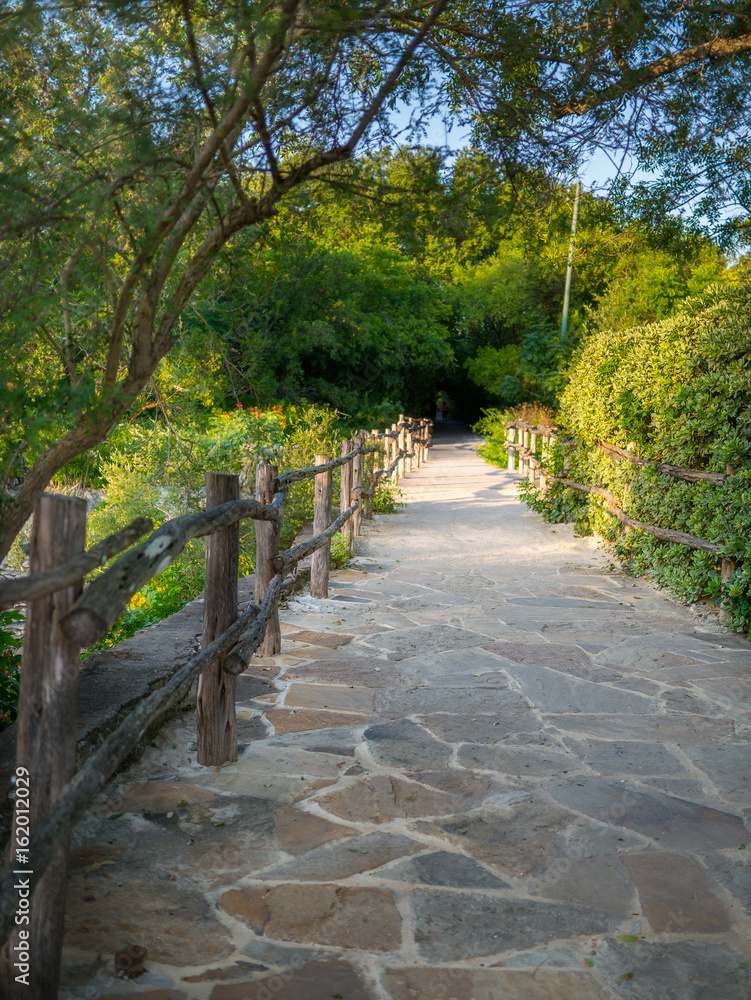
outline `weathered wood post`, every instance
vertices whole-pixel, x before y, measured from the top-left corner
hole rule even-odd
[[[355,456],[351,464],[352,472],[352,487],[364,486],[364,455],[361,453]],[[351,521],[353,538],[360,535],[361,531],[362,512],[363,496],[362,492],[353,492],[351,503],[359,499],[359,506],[353,515]],[[365,431],[360,431],[354,439],[355,446],[364,446],[365,436]]]
[[[732,574],[737,568],[737,563],[735,560],[727,558],[722,558],[721,565],[721,578],[723,585],[728,583]],[[723,619],[727,619],[730,615],[730,610],[725,606],[721,607],[720,617]]]
[[[352,501],[351,497],[352,477],[352,463],[351,461],[341,466],[340,495],[340,512],[342,513],[348,509]],[[342,532],[347,541],[348,546],[347,550],[350,555],[353,549],[352,532],[352,519],[350,518],[342,528]],[[344,457],[350,454],[353,449],[352,441],[343,439],[341,449],[341,456]]]
[[[408,457],[406,460],[406,471],[413,471],[415,467],[415,458],[412,454],[414,450],[413,437],[411,426],[406,428],[405,429],[405,447]]]
[[[317,474],[315,478],[315,489],[313,534],[317,535],[328,527],[331,522],[333,485],[333,469]],[[327,598],[329,578],[331,546],[330,541],[312,554],[310,593],[314,598]],[[316,455],[314,465],[324,465],[333,460],[328,456]]]
[[[397,460],[399,452],[400,430],[397,423],[392,424],[392,433],[395,435],[392,439],[392,462]],[[394,483],[397,484],[401,476],[401,463],[397,462],[393,476]]]
[[[366,478],[368,491],[373,489],[374,474],[376,467],[376,460],[379,452],[377,451],[368,454],[366,462]],[[363,518],[369,520],[373,519],[373,497],[369,495],[364,497],[363,512]],[[373,428],[370,433],[368,444],[377,446],[378,438],[378,428]]]
[[[223,670],[223,661],[222,657],[199,675],[197,705],[197,763],[207,766],[217,766],[237,760],[236,712],[235,705],[236,676]],[[239,562],[239,522],[212,533],[206,538],[204,601],[202,644],[204,649],[234,623],[237,618]],[[239,499],[239,475],[208,472],[206,476],[206,510],[227,502]]]
[[[513,425],[507,426],[507,471],[515,471],[515,456],[516,448],[515,444],[516,436],[516,429]]]
[[[399,414],[398,433],[398,450],[402,452],[406,452],[406,430],[403,425],[404,421],[404,414]],[[406,459],[403,455],[398,464],[399,478],[403,478],[406,474]]]
[[[255,591],[256,604],[260,604],[269,583],[275,574],[272,561],[279,551],[280,521],[259,521],[255,521],[256,544]],[[256,467],[256,482],[255,487],[256,499],[265,504],[273,502],[275,482],[278,474],[278,466],[260,463]],[[281,634],[277,607],[275,607],[268,620],[264,638],[258,650],[259,656],[273,656],[281,651]]]
[[[75,771],[79,674],[79,647],[64,636],[59,623],[81,593],[81,582],[27,603],[18,710],[16,765],[16,799],[10,845],[20,884],[24,878],[24,870],[33,871],[34,858],[24,853],[24,840],[48,814]],[[33,893],[29,924],[16,928],[3,951],[0,994],[8,1000],[57,1000],[62,948],[66,881],[70,835],[62,838],[57,853]],[[29,556],[31,574],[54,568],[85,549],[86,503],[84,499],[39,493],[34,499],[32,535]],[[23,954],[29,967],[26,983],[16,981]]]
[[[530,430],[530,442],[529,446],[531,454],[531,459],[537,459],[537,442],[538,432],[536,426]]]

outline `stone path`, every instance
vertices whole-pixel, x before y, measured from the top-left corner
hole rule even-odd
[[[694,613],[613,569],[591,539],[576,539],[569,526],[549,526],[518,502],[511,475],[482,463],[469,436],[439,439],[428,464],[407,478],[408,510],[367,524],[354,567],[335,574],[329,601],[298,597],[283,613],[283,653],[254,663],[237,685],[242,749],[238,763],[210,770],[195,766],[194,712],[160,732],[147,753],[106,792],[77,832],[68,903],[64,998],[138,996],[158,1000],[718,1000],[747,1000],[751,993],[751,870],[749,726],[751,643],[698,626]],[[144,973],[131,982],[112,977],[113,953],[131,942],[148,948]]]

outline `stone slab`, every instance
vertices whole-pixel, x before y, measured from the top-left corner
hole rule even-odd
[[[589,654],[578,645],[553,643],[531,643],[506,640],[485,645],[484,649],[513,662],[555,669],[572,675],[590,679],[594,674],[599,681],[616,680],[622,675],[617,671],[598,668]]]
[[[579,763],[574,755],[560,750],[530,746],[489,746],[481,744],[468,744],[460,748],[457,760],[461,766],[469,768],[490,769],[506,775],[521,777],[548,777],[569,771],[573,772],[579,769]]]
[[[517,878],[544,874],[558,856],[557,834],[573,820],[572,814],[556,806],[533,798],[522,792],[515,795],[508,806],[497,810],[484,810],[468,815],[422,823],[418,828],[436,834],[447,836],[455,848],[466,852],[481,861]]]
[[[447,962],[516,950],[533,945],[565,938],[603,934],[617,929],[622,919],[618,914],[568,905],[497,897],[474,893],[419,888],[412,893],[411,903],[415,919],[415,939],[419,953],[429,962]]]
[[[500,743],[523,734],[531,734],[542,729],[542,723],[538,716],[528,705],[524,704],[509,711],[499,712],[496,718],[481,715],[476,716],[445,714],[426,714],[421,720],[427,729],[439,739],[451,743],[482,743],[489,744]]]
[[[318,752],[330,752],[330,748],[340,748],[340,753],[349,757],[353,756],[355,747],[359,744],[360,739],[352,726],[338,726],[321,728],[317,730],[292,732],[270,737],[269,741],[270,745],[295,748]],[[362,726],[362,719],[358,717],[358,723]]]
[[[644,915],[656,933],[691,933],[708,934],[726,932],[730,927],[730,918],[727,906],[712,890],[705,875],[693,859],[665,852],[624,855],[621,859],[638,890]]]
[[[455,672],[431,676],[425,680],[425,686],[433,688],[467,688],[500,690],[508,688],[510,683],[510,676],[502,670],[474,670],[468,674],[466,671]]]
[[[710,745],[687,748],[686,752],[696,766],[705,773],[722,796],[747,806],[751,805],[751,747],[748,743],[738,744],[725,743],[720,745]]]
[[[309,881],[323,882],[342,879],[378,868],[398,858],[415,853],[423,849],[422,845],[408,837],[398,834],[373,833],[318,847],[305,853],[290,861],[285,861],[257,873],[257,879],[278,881],[296,879],[304,882]]]
[[[428,586],[432,584],[440,584],[444,579],[444,575],[438,572],[430,571],[407,567],[401,567],[388,573],[388,578],[404,582],[420,584]]]
[[[484,714],[496,714],[502,712],[524,711],[527,707],[527,703],[523,696],[515,690],[465,686],[460,688],[438,687],[419,687],[406,690],[392,689],[375,691],[375,710],[382,715],[397,714],[401,715],[430,714],[437,712]]]
[[[391,951],[401,945],[401,919],[390,891],[382,889],[336,887],[332,885],[305,885],[285,884],[269,888],[228,890],[222,896],[218,904],[227,914],[241,920],[256,932],[276,940],[376,951]]]
[[[249,982],[218,986],[210,993],[210,1000],[330,1000],[334,997],[350,1000],[375,1000],[375,996],[350,964],[334,959],[324,959],[308,963],[300,967],[278,973]]]
[[[438,741],[418,725],[405,719],[371,726],[365,731],[364,737],[374,758],[382,763],[412,770],[430,769],[437,766],[446,766],[451,752],[447,745]]]
[[[367,643],[375,648],[386,652],[390,660],[396,661],[427,652],[458,649],[469,646],[480,646],[487,640],[486,636],[449,625],[436,625],[402,629],[398,631],[373,635],[367,638]]]
[[[141,781],[122,785],[117,794],[108,805],[107,811],[120,813],[137,812],[164,812],[197,803],[215,800],[215,794],[209,790],[184,782]]]
[[[549,668],[530,665],[510,665],[506,668],[522,687],[528,698],[543,712],[570,712],[642,715],[656,713],[660,707],[657,699],[615,688],[609,685],[575,678]]]
[[[314,710],[325,709],[352,712],[370,713],[373,709],[374,692],[365,687],[340,686],[312,683],[292,682],[286,693],[284,703],[285,707],[301,707]]]
[[[401,681],[402,673],[391,664],[374,656],[363,656],[358,658],[326,660],[317,660],[292,667],[285,672],[285,679],[290,678],[309,680],[314,680],[319,683],[352,684],[362,688],[377,688],[393,686]]]
[[[508,889],[509,883],[496,876],[471,859],[461,854],[447,851],[439,851],[433,853],[401,861],[378,872],[377,877],[396,881],[427,885],[471,889]]]
[[[349,644],[354,638],[350,635],[333,632],[328,632],[316,631],[305,629],[286,633],[284,637],[285,641],[300,642],[334,649]]]
[[[751,993],[751,976],[737,952],[723,944],[712,944],[696,941],[684,941],[661,944],[642,941],[630,943],[607,939],[599,948],[595,962],[596,973],[619,1000],[747,1000]]]
[[[546,783],[545,788],[562,805],[616,826],[623,826],[659,841],[663,848],[705,852],[727,847],[737,847],[747,836],[743,822],[736,816],[680,799],[658,793],[648,794],[632,789],[623,783],[609,782],[603,779],[584,778],[579,782],[566,782],[555,780]]]
[[[265,776],[268,781],[270,776],[287,775],[338,779],[340,768],[346,765],[350,762],[345,755],[340,756],[330,753],[322,753],[315,750],[307,750],[290,747],[281,747],[265,741],[251,744],[248,748],[230,768],[237,772],[257,772]]]
[[[238,676],[236,682],[236,704],[246,704],[257,698],[270,695],[275,696],[278,694],[278,688],[268,679],[260,678],[252,674],[246,672]]]
[[[624,607],[634,607],[625,601],[605,601],[601,598],[581,596],[574,596],[566,597],[547,595],[545,596],[517,597],[507,598],[506,603],[512,605],[535,608],[587,608],[601,610],[618,610]]]
[[[592,715],[583,712],[571,715],[563,714],[548,714],[546,721],[561,731],[580,734],[585,737],[593,737],[606,739],[616,737],[622,740],[637,740],[642,739],[647,741],[683,744],[708,744],[724,738],[731,738],[737,734],[739,727],[734,721],[694,716],[687,718],[666,715],[654,716],[619,714]]]
[[[276,735],[300,732],[306,732],[328,728],[358,725],[363,723],[362,716],[344,712],[335,712],[324,710],[318,711],[303,709],[274,708],[265,713],[266,719],[273,727]]]
[[[577,860],[565,852],[554,859],[547,871],[537,879],[530,889],[530,894],[547,899],[561,901],[621,914],[624,919],[633,912],[635,896],[633,886],[617,855],[604,855]]]
[[[655,743],[619,740],[606,741],[565,739],[564,743],[575,753],[581,756],[584,764],[603,775],[685,775],[685,768],[675,755],[662,743]]]
[[[274,829],[274,834],[281,849],[295,855],[303,854],[332,840],[349,837],[357,834],[357,830],[334,823],[314,814],[293,807],[281,806],[277,812]]]
[[[346,788],[337,790],[318,799],[318,804],[328,812],[353,822],[383,823],[398,818],[409,818],[447,815],[467,808],[469,798],[481,801],[488,784],[487,780],[483,783],[474,782],[461,794],[449,794],[413,781],[408,781],[387,775],[374,775]]]
[[[146,948],[150,961],[172,966],[183,966],[188,955],[194,964],[208,963],[227,956],[234,951],[229,933],[216,918],[203,894],[186,888],[169,879],[166,873],[136,872],[117,865],[116,878],[91,878],[83,870],[76,873],[69,879],[65,909],[65,942],[67,948],[93,955],[113,956],[125,943],[139,944]]]
[[[737,899],[745,913],[751,915],[751,858],[745,857],[749,851],[748,844],[743,850],[731,851],[707,855],[703,860],[714,879]]]
[[[591,974],[578,972],[557,972],[542,970],[532,972],[520,970],[486,969],[433,968],[416,967],[386,971],[384,981],[391,1000],[483,1000],[606,1000]]]
[[[196,775],[191,778],[192,783],[225,793],[233,793],[290,804],[308,796],[313,792],[334,783],[337,777],[296,776],[237,768],[225,765],[223,769],[217,773],[213,771]]]

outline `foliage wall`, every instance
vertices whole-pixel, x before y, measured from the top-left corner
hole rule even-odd
[[[735,627],[751,633],[751,288],[713,286],[700,296],[687,300],[673,318],[645,326],[603,330],[589,337],[576,352],[557,418],[564,435],[577,439],[578,445],[565,449],[568,479],[611,489],[623,509],[637,520],[689,533],[724,546],[724,554],[739,564],[726,584],[721,583],[720,559],[710,554],[662,541],[636,530],[625,534],[601,498],[554,486],[546,497],[534,490],[529,500],[551,520],[577,520],[584,530],[595,529],[613,542],[620,557],[635,572],[648,572],[656,582],[686,600],[723,597]],[[628,461],[614,462],[595,446],[604,441],[627,449],[635,456],[701,470],[732,473],[722,486],[685,482],[659,473],[654,465],[634,466]],[[556,460],[560,472],[564,456],[560,450]]]

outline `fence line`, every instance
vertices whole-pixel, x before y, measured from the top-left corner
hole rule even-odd
[[[613,514],[625,525],[648,533],[661,540],[704,551],[722,557],[721,571],[723,580],[727,580],[736,566],[736,561],[722,556],[724,544],[707,541],[691,534],[639,521],[627,514],[619,505],[615,494],[601,487],[576,482],[566,477],[567,466],[564,460],[564,476],[550,476],[547,467],[551,445],[555,441],[563,445],[575,445],[580,443],[574,439],[560,441],[556,428],[543,425],[533,425],[521,420],[508,422],[506,426],[507,436],[506,445],[508,458],[507,469],[515,472],[518,458],[520,472],[535,486],[539,483],[540,490],[547,491],[549,481],[558,482],[569,488],[602,496]],[[600,442],[595,446],[615,462],[626,460],[637,466],[654,465],[661,474],[691,482],[707,482],[721,487],[731,475],[681,467],[637,457],[616,445]],[[537,459],[538,439],[542,442],[541,459]]]
[[[278,602],[300,578],[285,579],[305,556],[330,549],[332,535],[354,522],[383,477],[398,482],[399,475],[428,457],[431,421],[400,418],[386,433],[361,432],[341,458],[278,476],[275,466],[258,465],[256,477],[257,488],[265,490],[262,499],[232,499],[197,514],[185,515],[167,522],[142,543],[129,550],[87,588],[60,618],[61,638],[71,649],[97,641],[124,610],[136,592],[173,562],[191,538],[208,537],[202,651],[174,673],[164,686],[145,697],[74,775],[60,777],[51,761],[51,782],[64,785],[44,818],[35,823],[26,852],[31,861],[32,913],[39,915],[38,892],[53,857],[65,872],[70,832],[90,803],[147,731],[187,694],[194,680],[199,679],[199,763],[217,766],[237,757],[236,739],[218,739],[218,731],[234,713],[234,678],[246,668],[252,655],[262,649],[277,615]],[[131,544],[154,525],[147,519],[137,519],[124,530],[53,568],[0,584],[0,604],[29,600],[52,620],[55,592],[80,582],[83,576]],[[332,470],[340,467],[351,498],[338,517],[308,540],[279,553],[278,543],[281,515],[290,484],[316,476],[331,483]],[[257,529],[256,581],[265,580],[254,604],[237,619],[236,593],[225,587],[227,576],[238,578],[239,548],[231,541],[241,519],[253,518],[268,530],[266,536]],[[59,975],[61,941],[38,933],[31,945],[35,967],[45,973],[32,973],[32,993],[54,996]],[[18,861],[14,857],[0,879],[0,944],[19,938],[14,923],[18,907]],[[233,496],[239,477],[209,473],[207,477],[207,504],[211,496]],[[45,917],[62,929],[65,877],[44,902]],[[365,466],[366,456],[383,452],[387,467],[371,472]],[[16,995],[8,957],[2,970],[8,997]],[[66,722],[75,745],[76,711],[67,711]],[[326,500],[316,491],[316,525]],[[22,696],[27,672],[25,639],[21,676]],[[318,580],[319,597],[328,595],[328,573],[324,581]],[[38,772],[33,776],[40,787],[50,776]],[[53,498],[79,505],[83,502],[74,498]],[[349,481],[353,464],[357,470],[357,480]],[[313,572],[320,572],[321,559],[314,562]],[[77,661],[68,672],[78,677]],[[35,625],[43,634],[44,622]],[[330,520],[330,501],[325,521]]]

